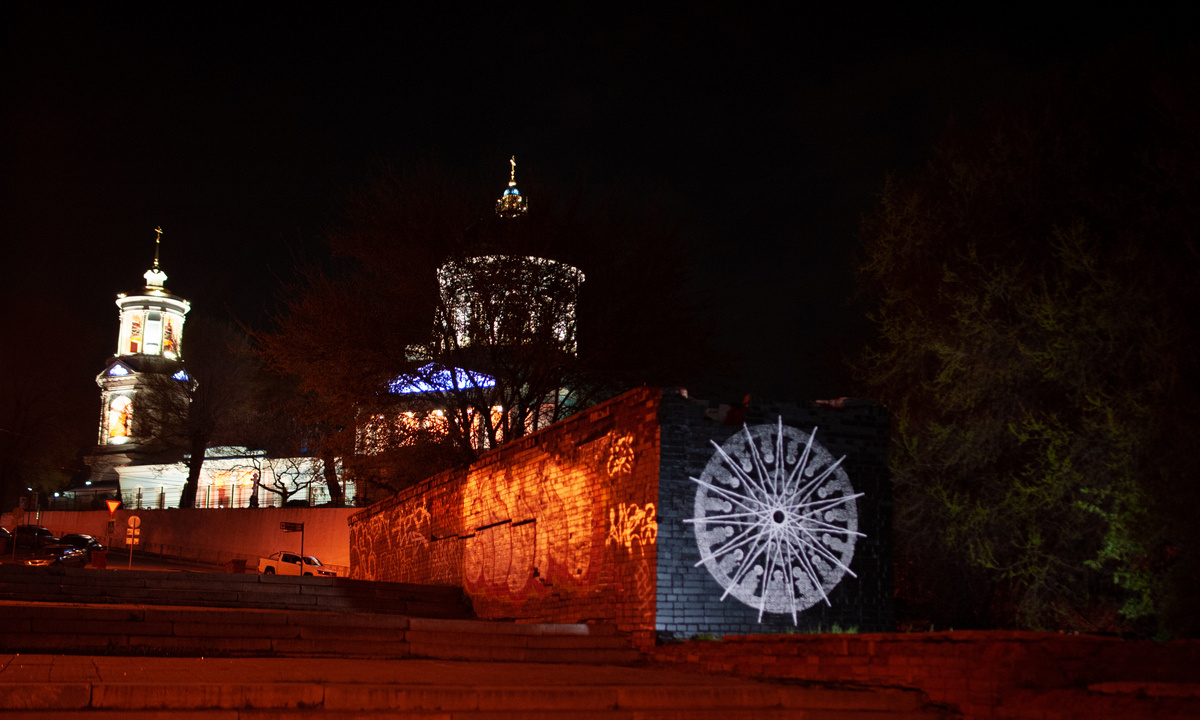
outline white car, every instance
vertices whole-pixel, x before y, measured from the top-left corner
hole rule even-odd
[[[258,569],[261,574],[272,575],[313,576],[336,577],[337,572],[322,565],[319,559],[313,556],[301,556],[295,553],[286,551],[279,551],[266,558],[261,558]]]

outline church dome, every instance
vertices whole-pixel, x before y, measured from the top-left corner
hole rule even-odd
[[[509,186],[503,191],[502,195],[496,202],[496,214],[505,218],[512,218],[519,217],[528,211],[527,200],[516,186],[515,177],[515,156],[510,159],[511,168]]]

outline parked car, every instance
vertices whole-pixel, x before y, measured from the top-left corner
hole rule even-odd
[[[266,558],[259,559],[259,573],[269,575],[293,575],[337,577],[336,571],[326,567],[315,556],[299,556],[298,554],[286,551],[279,551]]]
[[[11,551],[12,534],[6,528],[0,527],[0,554],[7,553]]]
[[[56,544],[54,545],[46,545],[35,549],[27,556],[19,560],[21,563],[28,566],[41,567],[55,566],[62,567],[82,567],[87,564],[87,556],[85,552],[69,545]]]
[[[58,538],[45,527],[33,525],[18,525],[13,533],[17,548],[38,548],[50,545],[60,544]]]
[[[72,546],[85,552],[89,563],[91,561],[93,551],[105,551],[106,547],[93,536],[86,534],[73,533],[64,535],[60,539],[60,543]]]

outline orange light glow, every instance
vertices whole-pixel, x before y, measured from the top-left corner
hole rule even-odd
[[[635,541],[641,549],[648,545],[654,545],[657,541],[658,528],[655,504],[647,503],[644,508],[635,503],[629,504],[621,503],[609,509],[609,530],[605,545],[612,543],[632,551]]]
[[[466,589],[485,593],[493,589],[518,595],[539,590],[545,582],[577,585],[594,581],[590,574],[593,552],[593,515],[604,512],[589,490],[595,483],[586,468],[561,464],[546,454],[538,472],[515,478],[494,469],[471,472],[463,489],[463,519],[468,526],[487,529],[464,540],[463,561]],[[527,518],[536,518],[536,522],[519,522]]]

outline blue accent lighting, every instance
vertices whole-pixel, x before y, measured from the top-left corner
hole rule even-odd
[[[417,374],[400,376],[389,385],[389,392],[396,394],[412,394],[442,392],[468,388],[490,388],[495,386],[495,380],[491,376],[454,367],[452,376],[450,369],[431,363],[419,369]]]

